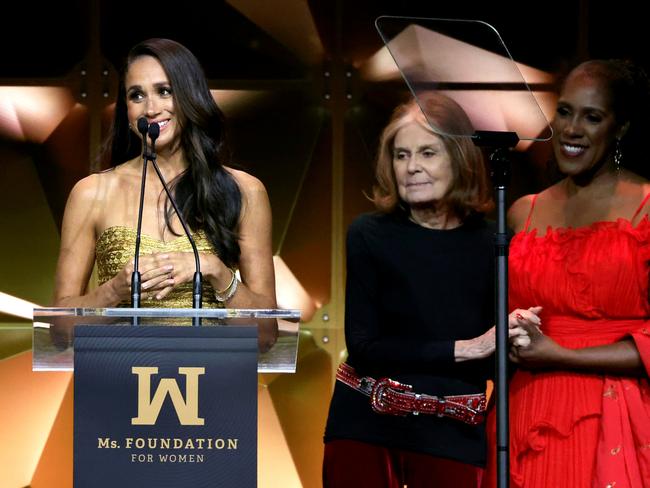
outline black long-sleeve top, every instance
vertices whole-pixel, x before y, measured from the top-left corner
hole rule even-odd
[[[413,386],[414,392],[440,396],[485,392],[487,378],[493,375],[494,359],[454,362],[454,341],[478,337],[494,324],[494,224],[478,217],[470,219],[457,228],[448,230],[427,229],[412,222],[403,213],[362,215],[353,222],[348,231],[345,330],[349,364],[360,374],[376,378],[387,377]],[[400,417],[372,412],[368,397],[337,381],[331,403],[325,435],[325,442],[334,439],[351,439],[430,454],[481,466],[485,460],[484,426],[470,426],[457,420],[429,415]]]

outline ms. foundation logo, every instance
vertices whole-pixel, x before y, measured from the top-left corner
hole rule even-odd
[[[205,368],[199,367],[178,367],[179,375],[185,375],[185,395],[184,399],[176,380],[172,378],[164,378],[160,380],[158,387],[152,397],[151,390],[151,376],[158,374],[158,367],[132,367],[132,373],[138,376],[138,416],[131,419],[131,425],[155,425],[166,396],[169,395],[181,425],[204,425],[204,418],[198,418],[199,376],[205,374]]]

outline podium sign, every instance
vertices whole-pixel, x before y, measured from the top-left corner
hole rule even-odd
[[[120,326],[78,326],[74,327],[74,488],[155,487],[159,488],[184,486],[238,488],[255,487],[257,482],[257,328],[246,326],[169,327],[165,326],[128,327]]]

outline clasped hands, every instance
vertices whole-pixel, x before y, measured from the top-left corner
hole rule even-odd
[[[141,278],[141,292],[143,299],[151,299],[162,300],[177,286],[192,280],[196,269],[195,264],[194,254],[190,252],[170,252],[164,253],[147,254],[139,256],[139,270]],[[112,288],[121,301],[127,301],[131,293],[131,282],[134,265],[133,259],[111,280]],[[203,275],[208,271],[204,266],[208,264],[207,256],[201,254],[201,270]],[[211,256],[217,260],[216,256]]]
[[[539,315],[543,309],[540,305],[526,309],[516,309],[511,312],[508,317],[509,335],[509,340],[511,349],[521,347],[529,347],[536,332],[540,334],[541,319]]]
[[[540,327],[542,322],[540,316],[542,306],[535,306],[527,309],[515,309],[509,315],[508,320],[510,349],[508,354],[511,361],[523,367],[538,368],[561,365],[567,350],[542,333]],[[493,326],[483,334],[472,339],[455,341],[454,348],[454,357],[457,362],[488,357],[495,352],[495,327]]]
[[[540,368],[555,366],[561,363],[566,349],[544,334],[540,328],[542,322],[540,316],[543,307],[536,306],[528,309],[515,309],[509,315],[509,337],[510,347],[508,356],[511,361],[523,367]]]

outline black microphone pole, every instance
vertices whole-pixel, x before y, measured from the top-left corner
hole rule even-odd
[[[147,136],[149,125],[145,117],[140,117],[137,121],[137,126],[138,132],[142,135],[143,145],[143,164],[139,206],[136,233],[136,239],[134,257],[134,266],[131,281],[131,308],[140,308],[141,300],[141,275],[139,271],[139,255],[141,236],[142,217],[143,213],[145,190],[147,170]],[[140,321],[139,317],[133,316],[133,325],[139,325]]]
[[[160,129],[158,124],[154,122],[148,126],[148,133],[151,140],[151,152],[146,155],[151,163],[159,178],[170,202],[173,208],[176,213],[193,250],[195,261],[195,271],[193,279],[193,308],[198,309],[202,308],[202,275],[200,269],[200,256],[190,230],[182,214],[179,210],[174,198],[156,162],[155,142],[159,135]],[[193,317],[193,326],[201,326],[201,317]]]
[[[509,413],[507,352],[508,348],[508,251],[509,247],[506,220],[506,190],[509,178],[509,165],[508,150],[503,147],[494,151],[490,156],[493,168],[493,181],[496,192],[497,214],[497,231],[495,239],[497,282],[497,308],[496,353],[496,378],[495,385],[497,416],[497,488],[505,488],[509,486],[510,473],[509,450]]]
[[[494,393],[496,397],[496,464],[497,488],[508,488],[510,479],[509,410],[508,383],[508,359],[507,354],[508,342],[508,261],[509,245],[506,218],[506,194],[509,181],[509,150],[517,145],[519,138],[515,132],[475,131],[473,141],[476,146],[489,148],[492,167],[492,177],[496,195],[497,217],[497,230],[494,241],[496,277],[496,356]]]

